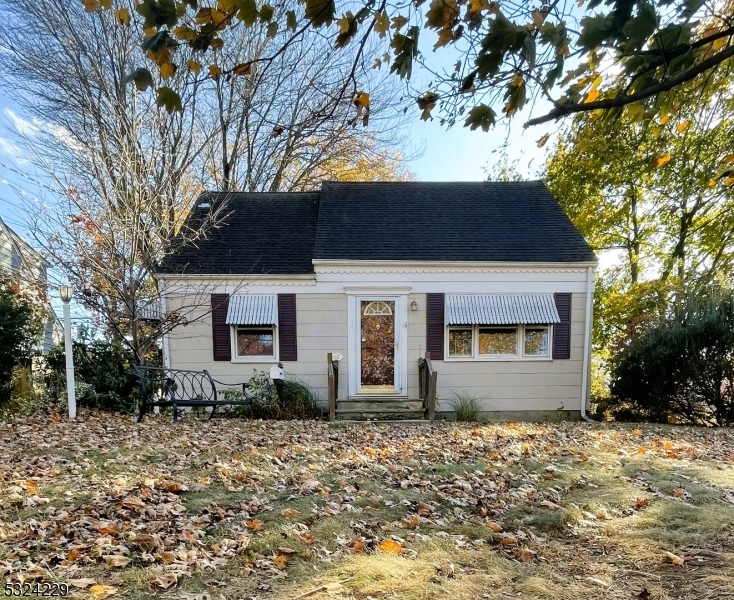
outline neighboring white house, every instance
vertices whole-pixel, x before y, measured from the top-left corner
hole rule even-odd
[[[0,218],[0,270],[5,272],[18,281],[21,286],[28,286],[38,292],[40,296],[46,296],[48,262],[35,250],[16,233]],[[38,342],[37,347],[45,356],[52,346],[59,342],[63,337],[63,328],[50,305],[45,301],[49,316],[47,320],[43,336]]]
[[[338,378],[339,413],[352,414],[382,401],[384,406],[414,407],[419,393],[419,361],[428,352],[437,377],[438,413],[452,411],[448,401],[453,391],[464,390],[479,397],[482,418],[539,420],[580,417],[589,393],[591,313],[596,256],[542,182],[476,183],[326,183],[315,193],[203,194],[190,218],[190,226],[220,203],[228,201],[226,222],[194,245],[185,246],[162,262],[158,275],[164,284],[164,312],[185,315],[189,323],[172,331],[164,341],[164,357],[170,368],[208,370],[214,378],[231,383],[247,380],[255,369],[267,371],[273,363],[282,362],[286,373],[309,384],[325,399],[327,389],[327,352],[341,355]]]

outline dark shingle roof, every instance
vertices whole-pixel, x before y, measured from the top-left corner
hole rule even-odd
[[[319,193],[208,193],[202,195],[196,204],[226,202],[221,211],[228,216],[219,226],[208,231],[206,238],[199,240],[194,244],[183,245],[177,252],[165,258],[158,270],[164,273],[213,274],[304,274],[313,273],[312,261],[318,214]],[[194,208],[187,222],[187,227],[196,228],[200,213],[206,209]]]
[[[524,182],[442,183],[405,182],[393,183],[347,183],[327,182],[323,184],[314,259],[447,261],[516,262],[582,262],[596,260],[592,250],[541,181]]]
[[[567,263],[597,260],[591,249],[542,182],[442,183],[405,182],[387,183],[324,182],[320,193],[260,193],[206,194],[200,199],[214,203],[227,199],[229,216],[221,226],[209,232],[207,238],[184,247],[163,261],[159,271],[198,274],[313,274],[312,259]],[[195,208],[188,222],[190,227],[196,227],[197,211],[205,210]]]

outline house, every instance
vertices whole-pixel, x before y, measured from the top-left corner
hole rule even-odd
[[[47,294],[47,271],[50,264],[20,236],[14,231],[0,218],[0,272],[7,274],[16,281],[28,291],[38,296],[39,300],[47,304],[48,316],[45,325],[43,336],[38,340],[36,347],[45,356],[51,348],[63,338],[63,328],[53,310],[48,303]]]
[[[188,306],[187,325],[173,330],[164,341],[164,357],[171,368],[206,369],[218,380],[237,383],[281,360],[287,373],[311,385],[323,399],[328,395],[327,352],[340,359],[336,383],[337,415],[366,415],[377,406],[395,408],[395,414],[409,414],[419,396],[419,362],[428,353],[437,378],[438,414],[451,412],[451,392],[462,390],[479,397],[480,415],[484,419],[540,420],[581,417],[588,398],[592,302],[596,256],[543,183],[537,181],[490,183],[324,183],[317,193],[207,193],[201,197],[189,218],[191,227],[209,211],[227,201],[227,218],[195,245],[186,245],[162,261],[159,276],[164,283],[164,312],[182,314]]]

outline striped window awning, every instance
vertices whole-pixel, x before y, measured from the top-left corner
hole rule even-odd
[[[230,297],[226,319],[226,324],[231,325],[273,325],[277,324],[277,299],[275,295],[234,295]]]
[[[448,325],[537,324],[546,324],[559,323],[560,319],[552,294],[543,294],[539,295],[446,295],[446,317]]]

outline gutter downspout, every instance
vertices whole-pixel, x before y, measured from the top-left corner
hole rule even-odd
[[[580,407],[580,414],[582,419],[589,422],[595,422],[586,414],[587,398],[587,390],[589,381],[591,333],[592,324],[593,308],[594,278],[594,267],[587,267],[587,274],[586,305],[586,317],[584,337],[584,345],[581,400]]]

